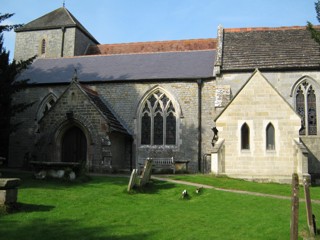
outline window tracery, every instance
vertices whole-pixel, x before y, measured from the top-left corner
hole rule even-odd
[[[296,109],[297,113],[301,116],[301,124],[300,135],[317,135],[317,113],[316,98],[316,94],[314,89],[312,85],[307,81],[303,81],[298,87],[296,91]]]
[[[150,95],[145,102],[140,115],[141,129],[141,145],[176,145],[177,123],[177,115],[176,110],[172,101],[163,91],[157,90]]]

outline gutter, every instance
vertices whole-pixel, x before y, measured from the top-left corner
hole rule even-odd
[[[62,32],[62,37],[61,48],[61,52],[60,56],[63,57],[64,57],[64,49],[65,35],[66,28],[64,27],[61,28]]]
[[[198,171],[201,172],[202,166],[202,145],[202,92],[203,80],[201,79],[197,79],[198,89]]]

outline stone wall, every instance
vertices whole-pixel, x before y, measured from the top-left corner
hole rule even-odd
[[[286,71],[278,72],[280,71],[270,72],[262,72],[263,74],[277,91],[280,93],[282,98],[295,110],[295,98],[294,89],[297,83],[303,79],[311,80],[317,96],[317,100],[320,96],[320,75],[319,71]],[[301,136],[302,140],[306,146],[310,153],[309,156],[309,173],[315,173],[320,172],[320,151],[318,138],[317,136]],[[231,95],[235,95],[241,88],[246,81],[250,77],[251,73],[225,73],[217,77],[217,85],[230,85],[231,89]],[[320,105],[318,100],[317,102],[317,118],[318,136],[320,135]]]
[[[223,173],[233,177],[250,178],[286,178],[290,179],[293,172],[298,172],[300,175],[308,171],[297,158],[297,150],[294,143],[294,139],[299,139],[300,118],[294,111],[262,76],[258,71],[219,117],[216,122],[220,138],[225,139],[224,146],[225,157],[220,162],[225,172]],[[266,128],[269,123],[273,124],[275,131],[275,150],[269,150],[266,147]],[[241,149],[241,128],[245,122],[250,128],[250,149]]]
[[[28,102],[26,103],[34,102],[34,104],[28,109],[12,118],[12,122],[20,124],[17,131],[11,134],[10,138],[9,149],[9,161],[8,163],[10,167],[20,167],[26,165],[27,158],[30,158],[32,153],[35,142],[36,132],[38,128],[37,117],[37,113],[41,106],[42,101],[48,94],[52,93],[59,97],[66,88],[67,85],[63,86],[58,86],[52,87],[50,86],[32,87],[15,95],[13,101],[17,102]]]
[[[74,56],[84,55],[89,47],[91,45],[95,45],[95,43],[86,36],[83,32],[78,29],[76,29],[75,33],[74,46],[75,44],[74,52]]]
[[[159,154],[168,154],[173,155],[178,160],[186,160],[190,161],[189,167],[190,171],[194,172],[198,171],[198,85],[195,79],[192,81],[180,81],[152,82],[115,82],[96,84],[89,86],[95,89],[104,100],[115,115],[134,137],[133,152],[134,152],[133,161],[141,157],[145,157],[151,151],[140,146],[136,140],[139,133],[137,133],[137,121],[136,116],[138,107],[145,94],[156,87],[161,87],[171,94],[176,102],[180,105],[181,111],[181,115],[178,120],[180,124],[178,129],[179,139],[176,147],[162,149]],[[12,166],[22,166],[24,157],[27,152],[32,153],[37,125],[35,121],[42,99],[52,92],[59,98],[68,85],[51,85],[47,87],[43,86],[34,86],[25,92],[19,93],[16,97],[16,101],[36,101],[33,107],[19,115],[15,120],[23,119],[23,124],[17,133],[11,135],[9,164]],[[213,123],[213,119],[216,115],[215,104],[215,81],[205,81],[202,87],[202,151],[201,156],[206,153],[211,153],[212,148],[211,141],[213,134],[211,130]],[[65,112],[74,108],[65,101],[61,106],[61,113],[49,113],[46,119],[51,119],[51,127],[53,122],[62,121],[65,117]],[[90,122],[98,122],[98,119],[93,120],[96,116],[91,112],[80,114],[90,119]],[[41,129],[50,128],[49,126],[43,125]],[[60,157],[56,156],[54,160]]]
[[[21,32],[17,32],[16,35],[15,48],[14,59],[19,60],[24,59],[24,60],[34,56],[35,55],[42,58],[57,58],[61,57],[61,52],[63,32],[61,29],[54,29],[50,30],[44,30]],[[79,55],[83,55],[87,49],[88,45],[93,43],[90,39],[79,30],[75,28],[65,28],[64,41],[63,56],[67,57]],[[46,42],[46,53],[41,56],[41,43],[44,38]]]
[[[175,159],[180,160],[186,160],[190,161],[190,171],[197,171],[198,165],[198,85],[195,79],[194,81],[167,82],[155,83],[151,82],[127,83],[105,83],[94,86],[101,96],[102,95],[108,104],[113,110],[115,114],[129,130],[134,135],[134,149],[136,153],[134,159],[136,162],[141,158],[149,157],[150,151],[157,152],[158,156],[174,155]],[[156,87],[161,87],[170,93],[180,106],[182,113],[178,121],[180,122],[178,131],[180,136],[176,147],[156,148],[150,149],[143,146],[137,141],[139,133],[137,131],[137,111],[143,96]],[[202,93],[202,110],[203,114],[202,121],[202,151],[201,156],[205,153],[211,153],[211,144],[213,120],[215,113],[214,103],[215,81],[208,81],[203,84]]]

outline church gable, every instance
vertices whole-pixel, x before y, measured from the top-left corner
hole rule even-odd
[[[92,44],[100,44],[66,8],[62,7],[55,10],[41,17],[34,20],[15,30],[16,34],[16,42],[14,56],[15,60],[27,59],[36,55],[38,58],[46,58],[67,57],[84,54],[87,47]]]
[[[285,111],[283,114],[287,113],[300,119],[294,110],[277,91],[268,81],[261,73],[259,70],[256,70],[231,101],[223,111],[216,117],[215,121],[221,121],[228,116],[233,115],[237,112],[237,116],[241,116],[256,117],[260,116],[262,118],[267,117],[278,116],[279,107]]]
[[[224,151],[223,168],[226,174],[234,176],[263,176],[267,178],[277,175],[289,176],[294,172],[298,171],[297,168],[298,163],[291,157],[296,154],[296,150],[293,145],[293,140],[299,138],[299,129],[301,125],[301,119],[290,106],[271,85],[263,75],[257,69],[243,87],[221,114],[215,119],[220,139],[224,139]]]
[[[85,28],[67,9],[63,7],[61,7],[32,21],[17,29],[14,31],[18,32],[33,31],[38,30],[59,29],[63,27],[76,27],[86,35],[93,41],[97,44],[98,42]]]
[[[110,110],[103,101],[97,92],[73,80],[69,86],[46,115],[41,120],[41,122],[47,122],[47,118],[51,119],[49,122],[52,122],[56,120],[56,116],[63,116],[67,118],[74,117],[74,114],[87,118],[91,122],[97,122],[97,124],[101,123],[102,130],[108,132],[115,131],[123,133],[129,135],[127,131]]]

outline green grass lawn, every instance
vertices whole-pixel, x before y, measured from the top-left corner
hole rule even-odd
[[[194,174],[189,174],[185,175],[171,175],[167,177],[176,180],[182,180],[182,181],[198,183],[225,189],[233,189],[254,192],[270,194],[291,197],[291,185],[286,184],[268,183],[259,183],[248,181],[235,179],[224,177],[216,177],[212,175]],[[320,200],[320,187],[318,186],[316,187],[310,187],[310,194],[312,199],[316,200]],[[304,191],[303,186],[300,186],[300,196],[303,197]]]
[[[48,240],[55,239],[91,239],[95,240],[110,239],[230,239],[289,239],[290,231],[290,214],[291,204],[290,200],[285,200],[261,197],[204,189],[199,195],[195,193],[195,187],[176,184],[166,182],[154,181],[143,191],[126,192],[128,178],[110,177],[92,177],[90,181],[70,183],[52,180],[34,180],[29,174],[15,175],[23,180],[19,192],[18,200],[20,209],[14,213],[0,216],[0,239],[16,239],[31,240],[44,239]],[[306,231],[305,205],[301,203],[299,219],[300,223],[299,228],[300,232]],[[181,192],[186,188],[190,194],[190,198],[186,200],[181,198]],[[268,185],[254,183],[261,189]],[[315,204],[314,210],[320,212],[320,206]],[[281,185],[286,187],[290,189],[290,185]],[[239,181],[240,185],[247,182]]]

